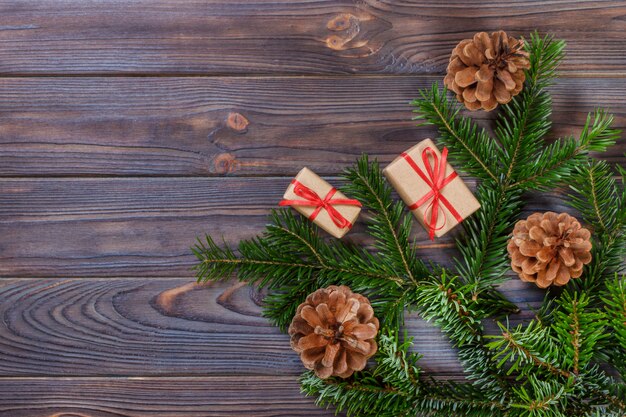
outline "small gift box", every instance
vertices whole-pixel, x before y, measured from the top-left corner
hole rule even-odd
[[[447,147],[440,153],[431,139],[425,139],[410,149],[403,153],[386,167],[383,172],[386,177],[415,216],[429,232],[430,239],[442,236],[480,208],[480,204],[454,170],[447,162]]]
[[[335,237],[340,238],[348,232],[360,213],[361,205],[357,200],[349,199],[313,172],[307,168],[303,168],[292,181],[279,204],[281,206],[291,206],[296,210],[307,217],[320,227]]]

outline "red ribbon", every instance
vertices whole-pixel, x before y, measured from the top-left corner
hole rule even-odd
[[[423,172],[408,154],[402,152],[402,156],[406,160],[413,169],[426,183],[431,189],[429,192],[408,208],[412,211],[425,204],[428,200],[432,198],[432,200],[424,213],[424,219],[429,230],[429,236],[431,240],[434,240],[435,231],[442,229],[445,225],[445,215],[444,222],[440,227],[436,227],[439,214],[440,204],[446,207],[451,214],[459,223],[463,220],[460,215],[442,193],[442,189],[454,179],[458,176],[456,172],[452,172],[448,177],[445,177],[448,149],[444,147],[440,160],[432,148],[428,147],[422,151],[422,157],[427,173]],[[426,211],[431,210],[430,220],[426,223]],[[432,165],[429,158],[432,157]]]
[[[290,183],[294,184],[293,192],[304,200],[282,200],[278,206],[301,206],[316,207],[309,217],[312,222],[323,208],[327,211],[332,221],[340,228],[350,228],[353,226],[333,205],[352,205],[362,207],[359,201],[351,199],[331,199],[337,191],[334,187],[327,194],[323,200],[317,193],[295,179]]]

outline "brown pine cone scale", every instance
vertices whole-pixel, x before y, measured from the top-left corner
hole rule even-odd
[[[582,274],[583,266],[591,261],[591,234],[589,230],[582,227],[580,223],[573,217],[566,213],[545,212],[547,213],[534,213],[525,220],[520,221],[514,226],[513,235],[508,244],[507,249],[511,259],[512,268],[523,281],[532,282],[543,289],[551,285],[561,286],[567,284],[571,278],[579,278]]]
[[[375,338],[379,328],[379,323],[369,302],[364,296],[354,293],[346,286],[331,286],[318,290],[308,296],[305,302],[298,306],[295,316],[289,328],[292,348],[299,354],[305,367],[314,371],[319,378],[334,376],[345,378],[364,368],[368,358],[374,355],[377,349]]]
[[[454,49],[450,58],[444,83],[448,89],[456,93],[458,100],[471,110],[483,109],[489,111],[494,109],[499,104],[507,103],[522,90],[525,79],[524,69],[530,68],[529,54],[524,49],[524,42],[508,36],[504,31],[498,31],[489,35],[485,32],[476,33],[473,38],[461,41]]]

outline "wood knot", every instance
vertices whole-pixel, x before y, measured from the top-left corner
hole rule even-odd
[[[226,123],[229,128],[239,133],[245,133],[249,124],[248,119],[241,114],[236,112],[232,112],[228,114]]]
[[[158,308],[168,314],[173,311],[178,300],[187,293],[201,286],[200,284],[194,283],[189,283],[182,286],[166,290],[159,294],[156,298],[155,303]]]
[[[359,19],[354,15],[347,13],[341,13],[327,22],[327,28],[332,31],[337,31],[345,32],[340,35],[336,34],[329,35],[326,40],[326,44],[330,49],[337,50],[343,50],[348,48],[347,44],[351,42],[360,32]]]
[[[329,48],[335,50],[342,50],[345,43],[344,39],[340,37],[335,35],[332,35],[327,38],[326,43]]]
[[[226,174],[234,172],[238,167],[238,162],[233,154],[229,153],[224,153],[217,155],[214,159],[214,172],[220,174]]]
[[[353,24],[353,19],[358,19],[353,15],[349,13],[342,13],[328,21],[327,26],[329,30],[337,31],[341,31],[346,30]]]
[[[392,24],[381,18],[368,13],[364,9],[355,8],[355,14],[345,12],[336,15],[326,22],[326,29],[332,32],[324,39],[327,47],[335,51],[344,51],[344,56],[356,58],[361,58],[374,54],[380,50],[384,43],[379,37],[382,33],[391,29]]]

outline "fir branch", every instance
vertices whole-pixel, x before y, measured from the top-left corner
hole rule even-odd
[[[577,387],[582,398],[586,401],[588,397],[588,392],[594,391],[602,397],[603,404],[615,402],[615,397],[594,387],[606,386],[607,377],[595,366],[582,372],[583,366],[587,366],[593,347],[598,342],[597,329],[578,336],[583,343],[579,348],[578,371],[570,371],[559,366],[562,357],[566,358],[565,363],[573,369],[574,355],[571,349],[563,342],[557,344],[549,328],[543,327],[536,321],[532,321],[525,329],[521,325],[512,331],[501,325],[502,336],[490,336],[496,340],[487,346],[496,352],[496,357],[500,359],[498,368],[508,364],[508,374],[518,373],[517,379],[522,381],[538,377],[538,371],[543,370],[545,379],[559,386],[565,387],[568,395]],[[580,321],[586,322],[579,327],[584,329],[594,315],[590,314]],[[571,343],[576,338],[573,334],[566,342]],[[560,352],[560,347],[564,347],[566,351],[566,356]],[[560,383],[553,378],[561,379]],[[567,322],[572,323],[571,317]],[[586,305],[587,301],[582,304]]]
[[[544,90],[549,86],[556,75],[556,70],[563,59],[565,45],[564,41],[556,41],[550,34],[542,38],[535,32],[531,34],[530,43],[525,43],[526,48],[529,53],[530,67],[526,72],[526,84],[521,93],[504,106],[496,122],[496,134],[505,151],[504,166],[509,166],[504,179],[508,185],[513,178],[520,178],[518,169],[530,163],[534,166],[531,155],[540,147],[543,137],[550,130],[551,100],[550,95]]]
[[[552,101],[546,89],[551,85],[558,67],[564,56],[565,43],[554,39],[550,34],[542,38],[535,31],[526,46],[530,54],[530,67],[526,74],[527,80],[524,90],[504,107],[497,121],[496,135],[505,148],[507,157],[504,164],[510,166],[506,175],[506,184],[524,189],[547,187],[561,180],[582,156],[591,151],[603,151],[617,140],[620,132],[611,128],[613,117],[600,110],[588,116],[578,141],[571,138],[561,139],[546,147],[542,146],[542,139],[551,127],[550,117]]]
[[[423,319],[431,321],[441,327],[443,331],[449,334],[457,346],[461,346],[466,343],[474,341],[482,330],[482,325],[476,317],[477,313],[474,309],[470,309],[466,296],[469,292],[467,287],[457,285],[458,278],[448,278],[444,270],[440,276],[433,276],[431,282],[426,282],[416,289],[415,304],[418,308]]]
[[[615,180],[611,168],[605,161],[590,161],[577,165],[573,171],[569,182],[572,191],[568,203],[582,214],[582,220],[593,228],[592,241],[592,263],[586,266],[581,281],[575,285],[589,290],[597,288],[602,279],[610,278],[615,274],[624,270],[624,259],[626,244],[626,200],[624,196],[626,191],[623,185],[619,186]]]
[[[506,245],[508,241],[508,234],[522,208],[521,193],[516,191],[508,191],[500,184],[487,181],[478,188],[476,193],[482,205],[481,209],[473,216],[462,223],[467,234],[457,241],[457,247],[462,257],[454,260],[458,273],[467,282],[473,284],[472,297],[477,300],[480,293],[504,281],[504,274],[509,270],[509,263],[506,251]]]
[[[367,371],[351,379],[346,380],[330,378],[325,380],[318,378],[314,373],[309,371],[303,374],[300,379],[303,394],[316,397],[316,405],[324,407],[333,406],[337,413],[345,411],[348,416],[373,417],[381,416],[385,417],[406,416],[415,415],[410,398],[407,398],[407,394],[392,387],[383,385]]]
[[[227,245],[218,246],[208,234],[204,241],[200,241],[191,249],[199,261],[194,268],[199,282],[226,280],[236,273],[239,280],[272,290],[265,306],[263,314],[284,331],[291,321],[296,306],[304,300],[307,294],[320,287],[342,282],[367,295],[372,295],[372,305],[379,312],[390,302],[395,302],[403,291],[404,277],[394,275],[387,265],[365,250],[339,241],[328,242],[320,238],[314,225],[289,210],[273,211],[265,233],[259,238],[241,241],[238,248],[239,256]]]
[[[415,292],[414,304],[418,309],[423,319],[427,321],[432,321],[442,329],[459,349],[459,358],[463,364],[468,378],[473,380],[475,385],[482,387],[491,394],[490,399],[499,398],[505,395],[506,385],[502,375],[497,371],[493,355],[484,344],[483,328],[480,318],[482,314],[477,305],[470,302],[472,285],[462,285],[457,278],[448,278],[446,271],[442,271],[439,275],[431,277],[431,281],[423,283]]]
[[[611,383],[608,388],[608,392],[600,394],[603,398],[610,404],[613,409],[623,413],[622,417],[626,416],[626,385],[623,383],[619,384]]]
[[[561,367],[577,375],[588,366],[595,353],[597,344],[606,338],[605,329],[607,323],[602,313],[591,310],[589,297],[584,294],[565,292],[563,296],[557,301],[558,305],[552,327],[555,332],[556,338],[564,351]]]
[[[582,213],[584,221],[592,225],[598,233],[617,233],[622,234],[626,216],[626,209],[623,198],[624,189],[619,189],[610,166],[605,161],[590,160],[577,166],[573,171],[570,181],[570,189],[575,192],[570,195],[570,204]]]
[[[612,395],[604,393],[601,393],[601,397],[609,403],[611,408],[615,410],[620,412],[622,417],[626,417],[626,401],[624,400],[626,392],[626,390],[622,389],[619,395]]]
[[[524,385],[514,389],[518,402],[510,404],[511,411],[509,415],[513,416],[544,417],[542,416],[561,417],[568,417],[563,412],[566,395],[566,390],[564,386],[554,381],[543,381],[534,376],[530,376],[527,385],[532,390],[529,392]]]
[[[448,417],[452,414],[468,417],[493,417],[503,411],[504,407],[500,402],[487,399],[479,389],[473,389],[469,384],[434,384],[413,394],[384,383],[369,372],[363,372],[356,378],[345,380],[331,378],[324,380],[317,377],[311,372],[306,372],[301,378],[302,391],[307,395],[317,397],[316,404],[320,406],[333,406],[337,413],[345,411],[347,416],[374,417],[428,416],[439,417]]]
[[[410,214],[404,214],[404,204],[400,202],[393,202],[391,195],[391,188],[384,179],[379,163],[375,160],[370,163],[367,155],[363,155],[357,162],[355,166],[345,172],[344,177],[350,182],[344,188],[346,192],[362,202],[373,214],[372,218],[368,225],[368,229],[376,241],[375,246],[380,255],[380,261],[388,264],[399,275],[404,276],[414,285],[418,285],[418,281],[429,273],[428,269],[417,257],[414,245],[410,241],[412,218]]]
[[[605,283],[605,291],[603,292],[602,299],[611,330],[610,334],[611,358],[611,362],[620,373],[623,379],[626,380],[626,277],[619,278],[616,274],[614,280],[607,280]]]
[[[398,285],[402,282],[402,278],[379,273],[374,273],[367,270],[344,268],[318,263],[312,263],[286,258],[280,259],[275,257],[275,249],[266,247],[266,243],[259,239],[241,242],[240,249],[242,248],[252,256],[237,257],[227,245],[218,246],[209,235],[205,235],[205,242],[199,240],[192,250],[200,262],[193,267],[199,282],[226,280],[230,279],[233,273],[243,269],[239,280],[252,284],[256,284],[262,287],[279,288],[291,275],[307,271],[324,272],[328,274],[350,274],[356,276],[390,281]],[[251,254],[255,251],[262,256],[256,258]]]
[[[303,392],[317,397],[316,403],[320,405],[333,405],[337,412],[346,411],[348,416],[414,416],[417,412],[412,408],[416,397],[420,394],[419,369],[416,364],[420,356],[409,352],[412,340],[408,339],[403,343],[399,342],[397,330],[379,335],[379,349],[375,357],[378,365],[375,371],[363,371],[348,379],[334,378],[323,380],[311,372],[304,373],[300,380]]]
[[[547,34],[542,37],[536,30],[530,34],[530,39],[525,41],[525,48],[529,53],[530,67],[526,74],[530,87],[538,91],[544,90],[552,85],[557,75],[557,71],[560,64],[564,59],[566,43],[562,40],[555,39],[553,35]]]
[[[517,181],[510,185],[514,188],[527,189],[537,188],[541,189],[551,186],[568,176],[571,170],[584,160],[590,151],[602,152],[615,143],[621,132],[612,128],[614,117],[602,110],[598,110],[594,113],[589,115],[578,139],[570,138],[558,140],[536,154],[533,163],[528,165],[519,173]]]
[[[626,348],[626,277],[623,276],[620,278],[616,275],[614,280],[606,282],[606,290],[603,297],[605,308],[619,346]]]
[[[536,321],[531,321],[529,325],[524,328],[521,324],[512,330],[498,322],[502,332],[501,336],[486,336],[494,341],[488,344],[488,348],[494,351],[494,359],[499,360],[497,367],[501,368],[508,363],[508,374],[518,371],[520,376],[527,376],[533,374],[535,367],[542,368],[552,375],[570,378],[573,374],[558,367],[559,357],[550,329],[542,326]]]
[[[462,415],[468,417],[492,417],[500,415],[507,415],[507,408],[502,402],[489,399],[485,395],[485,391],[471,384],[437,383],[432,383],[426,387],[417,404],[417,408],[424,410],[423,414],[429,416],[444,417],[448,417],[452,415]]]
[[[337,412],[346,411],[349,416],[413,416],[417,415],[440,416],[447,416],[451,413],[463,412],[465,416],[491,417],[505,408],[501,402],[491,400],[485,396],[484,390],[465,384],[427,382],[419,379],[421,371],[416,363],[421,357],[408,351],[412,344],[410,338],[400,343],[396,333],[381,335],[379,352],[375,355],[378,365],[373,372],[363,371],[355,377],[345,380],[334,378],[323,380],[318,378],[311,372],[306,373],[300,378],[305,394],[316,396],[319,405],[334,405]]]
[[[485,130],[476,126],[469,117],[459,117],[460,107],[457,103],[449,102],[446,88],[440,89],[438,83],[434,83],[430,90],[420,90],[420,98],[411,103],[417,108],[413,111],[418,114],[415,119],[423,120],[422,125],[435,125],[439,131],[441,141],[450,148],[450,155],[468,173],[480,178],[498,181],[497,172],[501,170],[499,163],[500,149],[495,141],[487,134]]]
[[[306,297],[311,293],[318,289],[313,270],[300,270],[295,280],[291,283],[282,287],[276,288],[265,296],[263,300],[263,307],[262,315],[268,319],[272,325],[276,326],[283,332],[287,332],[290,323],[295,315],[298,305],[305,301]]]
[[[379,338],[379,348],[376,359],[378,365],[374,371],[373,375],[382,379],[385,383],[390,384],[396,387],[400,387],[405,391],[417,394],[420,386],[420,379],[421,370],[417,363],[423,356],[419,354],[413,353],[409,351],[413,344],[412,338],[408,337],[405,333],[403,342],[400,342],[397,330],[390,330],[385,334],[381,334]]]

